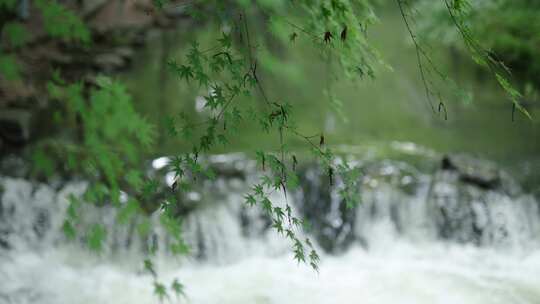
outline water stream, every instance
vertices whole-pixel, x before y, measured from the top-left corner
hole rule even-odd
[[[490,188],[464,180],[459,171],[447,170],[422,171],[407,163],[398,161],[357,162],[363,169],[361,206],[343,213],[338,197],[326,185],[316,166],[302,168],[302,189],[288,195],[299,215],[312,217],[313,230],[304,232],[316,241],[322,256],[319,273],[294,261],[288,242],[268,228],[261,211],[244,207],[242,196],[257,172],[250,161],[238,156],[218,156],[211,162],[223,171],[234,169],[244,173],[243,177],[222,174],[215,183],[205,183],[185,196],[197,207],[185,218],[185,238],[194,251],[188,258],[172,257],[167,250],[167,241],[158,228],[152,232],[159,245],[157,268],[162,282],[170,282],[177,277],[186,285],[186,298],[169,297],[165,302],[176,303],[447,303],[480,304],[507,303],[540,304],[540,206],[534,197],[523,192],[509,177],[498,171],[499,185]],[[159,302],[152,294],[152,277],[142,271],[141,240],[136,239],[127,227],[118,227],[113,209],[88,207],[84,214],[109,227],[106,249],[100,256],[90,253],[76,243],[65,242],[61,227],[69,195],[82,193],[86,184],[74,181],[53,185],[40,184],[22,179],[1,177],[0,211],[0,303],[97,303],[134,304]],[[286,199],[276,194],[275,202]]]

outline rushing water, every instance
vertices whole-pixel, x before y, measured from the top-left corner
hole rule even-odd
[[[161,282],[170,282],[177,277],[185,284],[187,297],[178,299],[173,294],[167,301],[174,303],[462,303],[513,303],[540,304],[540,215],[537,201],[504,179],[500,188],[482,189],[474,185],[460,183],[455,173],[442,171],[423,173],[404,163],[386,161],[365,166],[361,206],[354,210],[354,217],[339,214],[339,200],[331,191],[327,191],[315,168],[303,170],[302,192],[288,195],[287,200],[295,200],[296,212],[306,215],[306,208],[323,208],[313,220],[316,231],[308,232],[321,246],[331,238],[332,253],[323,253],[319,273],[294,262],[287,241],[266,228],[265,220],[258,211],[242,207],[242,196],[251,178],[223,177],[187,195],[198,207],[186,217],[185,236],[194,249],[192,257],[180,259],[172,257],[166,251],[166,240],[157,228],[154,232],[162,250],[158,253],[157,266]],[[86,216],[99,220],[111,230],[103,256],[90,254],[79,246],[63,241],[61,226],[70,193],[80,194],[84,189],[84,183],[71,182],[55,188],[20,179],[2,178],[0,225],[0,278],[0,303],[155,303],[159,301],[152,294],[152,278],[141,270],[141,242],[133,239],[128,229],[116,227],[113,209],[86,210]],[[248,160],[223,158],[216,161],[255,174]],[[275,201],[285,200],[276,194]],[[309,199],[321,202],[308,204]]]

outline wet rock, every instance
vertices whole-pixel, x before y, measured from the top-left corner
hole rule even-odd
[[[9,231],[9,227],[2,225],[0,225],[0,249],[10,249],[11,247],[8,241]],[[7,216],[7,211],[4,206],[3,203],[4,186],[0,183],[0,219],[6,218],[4,217]],[[1,183],[1,178],[0,181]]]
[[[82,4],[82,9],[81,13],[83,17],[87,18],[93,15],[98,11],[103,8],[103,7],[107,2],[107,0],[84,0]]]
[[[463,155],[455,155],[451,156],[447,155],[441,159],[441,170],[456,173],[460,182],[464,184],[471,185],[484,190],[495,190],[502,191],[509,194],[514,195],[520,192],[519,186],[517,184],[507,173],[502,171],[494,164],[486,160],[482,160]]]
[[[523,215],[509,215],[515,210],[510,206],[517,200],[526,205],[530,204],[525,198],[517,182],[506,173],[488,161],[475,159],[467,156],[445,156],[441,162],[441,168],[433,176],[428,197],[428,203],[432,211],[432,215],[439,238],[480,245],[493,242],[497,238],[508,238],[507,226],[498,222],[505,222],[507,217],[516,218]]]
[[[479,244],[482,233],[482,229],[475,220],[477,215],[474,211],[482,208],[474,208],[472,201],[476,201],[476,205],[480,207],[485,204],[482,194],[483,190],[470,185],[464,184],[460,181],[459,172],[444,170],[435,174],[428,197],[432,210],[433,218],[438,236],[443,239],[448,239],[463,242],[471,242]]]
[[[48,53],[49,58],[48,58],[53,64],[65,66],[74,64],[75,59],[73,55],[72,54],[68,54],[64,52],[61,52],[57,50],[53,50]]]
[[[342,182],[336,177],[335,185],[331,185],[327,176],[315,163],[299,169],[300,189],[295,195],[295,201],[300,212],[311,224],[311,230],[319,244],[326,251],[336,253],[347,249],[352,243],[357,242],[367,247],[366,235],[359,233],[359,226],[366,225],[368,219],[384,216],[389,216],[397,232],[402,232],[404,223],[400,213],[402,208],[400,202],[379,202],[380,199],[391,199],[395,196],[405,199],[416,195],[420,182],[418,178],[420,174],[415,168],[403,162],[385,160],[356,164],[362,172],[359,182],[360,192],[360,204],[349,209],[338,193]],[[392,193],[393,195],[381,197],[381,193]],[[359,218],[358,213],[361,208],[363,217]]]
[[[32,84],[26,82],[8,81],[0,77],[0,109],[9,107],[10,106],[16,106],[20,107],[22,105],[26,106],[26,101],[27,101],[36,94],[36,90]]]
[[[9,154],[1,158],[0,165],[0,173],[7,176],[21,178],[28,177],[30,168],[29,164],[21,157],[15,154]]]
[[[295,201],[301,215],[310,222],[310,231],[314,236],[320,246],[327,252],[337,252],[342,251],[349,247],[355,239],[354,229],[356,223],[355,208],[348,209],[346,205],[335,191],[335,187],[331,186],[328,178],[316,164],[299,169],[300,189],[295,195]]]
[[[417,169],[407,163],[398,161],[385,160],[383,161],[378,161],[365,164],[362,169],[363,171],[363,183],[368,187],[374,188],[382,184],[386,184],[397,188],[407,194],[414,194],[417,190],[419,181],[417,177],[421,174]]]
[[[449,156],[444,156],[441,161],[441,169],[444,170],[454,171],[458,169]]]
[[[501,183],[500,177],[497,169],[493,165],[486,162],[485,161],[475,160],[471,158],[463,156],[451,156],[445,155],[441,162],[441,170],[456,171],[461,181],[466,184],[470,184],[486,190],[491,190],[500,187]]]
[[[98,69],[106,71],[112,71],[119,70],[124,67],[126,66],[126,60],[122,56],[115,53],[104,53],[106,54],[101,54],[94,57],[94,63]]]
[[[32,227],[36,236],[40,239],[44,237],[46,233],[50,228],[51,225],[48,212],[46,209],[41,208],[37,208],[35,217],[33,227]]]
[[[25,110],[13,109],[4,109],[0,111],[0,137],[7,143],[18,145],[26,143],[30,138],[30,128],[31,116],[30,112]]]
[[[230,154],[216,155],[212,156],[205,160],[212,170],[219,176],[230,178],[237,178],[241,180],[245,180],[250,171],[252,171],[255,167],[255,163],[247,158],[244,154],[240,153]]]
[[[179,4],[181,5],[169,5],[165,7],[164,6],[163,13],[164,13],[166,17],[173,19],[188,17],[190,16],[188,11],[187,10],[187,5],[183,5]]]
[[[6,235],[2,234],[4,233],[0,231],[0,249],[10,249],[11,247],[7,241],[8,240],[5,240]]]
[[[115,53],[120,56],[127,61],[130,61],[133,57],[135,54],[135,52],[133,48],[127,47],[117,47],[116,49],[115,47],[114,53]]]
[[[111,1],[107,1],[96,10],[89,21],[90,25],[97,30],[104,32],[115,29],[132,28],[145,28],[150,26],[154,19],[154,14],[150,12],[152,5],[151,0],[133,1],[126,1],[115,0]]]

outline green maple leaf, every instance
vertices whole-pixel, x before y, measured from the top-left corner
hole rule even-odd
[[[193,68],[191,66],[185,65],[181,65],[178,70],[179,74],[181,79],[185,79],[187,81],[194,78]]]
[[[147,259],[145,259],[144,262],[144,270],[148,272],[153,276],[156,277],[157,274],[154,268],[154,266],[151,260]]]
[[[254,196],[250,194],[247,194],[245,197],[246,201],[244,202],[247,204],[251,207],[252,207],[256,204],[256,200]]]
[[[255,184],[257,185],[254,185],[253,190],[255,194],[261,197],[265,196],[264,195],[263,188],[263,186],[259,184]]]
[[[158,298],[160,302],[164,302],[162,301],[166,298],[168,298],[168,296],[165,285],[162,284],[158,282],[154,282],[154,293]]]
[[[272,227],[272,228],[276,229],[279,234],[280,232],[280,234],[284,232],[283,225],[282,226],[282,221],[278,220],[274,220]]]
[[[226,48],[230,48],[232,44],[231,34],[222,33],[222,38],[218,39],[218,40],[223,47]]]
[[[185,296],[185,294],[184,289],[185,289],[184,285],[179,282],[178,279],[175,278],[171,285],[171,288],[175,293],[177,297],[181,296]]]
[[[274,213],[280,222],[282,220],[285,215],[282,209],[283,208],[278,207],[274,207]]]
[[[295,235],[293,231],[289,229],[286,229],[285,231],[286,233],[286,237],[292,239],[290,240],[294,240],[295,239]]]
[[[270,200],[266,197],[262,200],[262,206],[263,210],[264,210],[270,214],[272,213],[272,204]]]
[[[305,261],[305,256],[304,252],[303,247],[299,242],[297,240],[294,246],[294,258],[298,263],[302,262],[303,264]]]
[[[195,77],[198,81],[200,86],[207,86],[210,80],[209,76],[203,72],[197,72]]]
[[[106,230],[103,226],[99,224],[95,224],[90,230],[88,236],[87,242],[90,249],[97,252],[101,251],[103,246],[103,242],[106,236]]]
[[[76,231],[72,224],[67,220],[65,220],[63,224],[62,229],[66,238],[70,240],[74,240],[76,236]]]

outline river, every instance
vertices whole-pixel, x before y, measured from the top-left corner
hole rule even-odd
[[[315,245],[321,254],[320,272],[294,261],[289,244],[280,236],[264,227],[264,219],[257,209],[246,210],[241,196],[249,185],[250,176],[256,174],[249,161],[238,156],[218,156],[212,162],[221,168],[239,168],[246,173],[246,178],[223,177],[187,195],[199,206],[185,218],[185,239],[194,248],[190,257],[174,257],[167,252],[166,239],[162,239],[155,261],[160,280],[168,284],[176,277],[185,285],[186,296],[178,298],[170,293],[167,303],[463,303],[463,304],[540,304],[540,206],[533,196],[523,193],[510,177],[501,176],[501,186],[490,190],[456,180],[458,173],[437,169],[433,172],[418,171],[405,161],[358,162],[364,168],[362,204],[353,211],[353,217],[338,213],[339,199],[327,191],[316,174],[317,167],[308,167],[303,171],[302,191],[288,196],[289,201],[294,200],[295,212],[305,214],[307,208],[322,208],[312,220],[315,229],[306,234],[319,242]],[[0,180],[3,190],[0,202],[0,238],[3,242],[0,250],[0,303],[159,303],[153,294],[152,277],[141,270],[144,256],[127,230],[115,226],[114,211],[107,208],[89,209],[86,216],[95,218],[110,229],[105,251],[99,256],[84,249],[77,243],[66,243],[60,229],[69,193],[82,193],[84,182],[71,181],[53,186],[5,176]],[[286,199],[279,195],[273,198],[277,201]],[[333,250],[324,250],[330,242]],[[152,232],[161,239],[159,230]],[[320,206],[330,206],[327,212]]]

